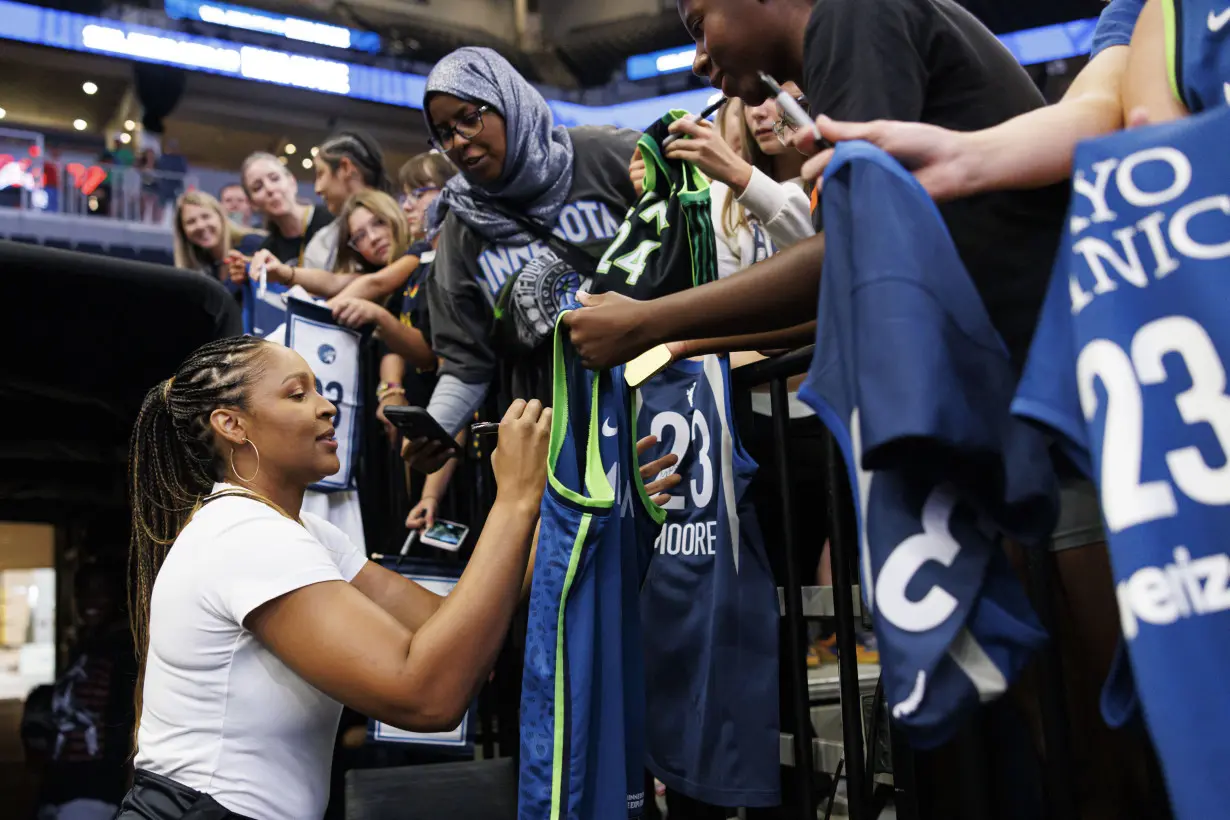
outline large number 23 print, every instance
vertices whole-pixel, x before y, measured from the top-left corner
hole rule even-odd
[[[714,475],[711,453],[711,437],[706,418],[702,412],[694,412],[690,426],[683,415],[674,411],[663,411],[654,417],[651,424],[651,434],[661,441],[665,441],[664,434],[669,429],[672,434],[671,453],[677,457],[681,464],[694,436],[696,441],[696,461],[699,467],[699,474],[693,476],[689,486],[692,503],[697,508],[706,507],[712,498],[714,489]],[[662,507],[667,510],[681,510],[685,508],[684,495],[672,495]]]
[[[325,396],[328,400],[334,404],[337,409],[336,414],[333,419],[333,423],[335,430],[341,427],[342,421],[342,404],[344,400],[344,390],[341,384],[335,381],[329,383],[323,387],[318,377],[316,380],[316,391],[320,394]]]
[[[1111,533],[1177,514],[1177,505],[1170,482],[1164,479],[1142,482],[1143,422],[1142,386],[1162,384],[1168,378],[1163,361],[1166,354],[1179,354],[1190,374],[1192,385],[1175,399],[1181,417],[1188,425],[1209,424],[1223,452],[1230,458],[1230,396],[1226,396],[1226,373],[1221,358],[1204,328],[1187,316],[1168,316],[1143,325],[1133,337],[1129,354],[1108,339],[1089,341],[1077,359],[1077,376],[1080,401],[1086,421],[1092,421],[1098,409],[1095,379],[1104,384],[1107,400],[1102,450],[1101,491],[1103,513]],[[1174,484],[1191,499],[1205,505],[1230,505],[1230,460],[1218,467],[1210,467],[1196,447],[1188,446],[1166,452],[1165,460]]]

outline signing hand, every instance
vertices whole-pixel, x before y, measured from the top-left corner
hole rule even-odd
[[[664,471],[676,466],[679,460],[672,452],[666,455],[642,465],[639,471],[647,493],[655,503],[661,506],[670,498],[669,490],[679,485],[682,481],[682,476],[676,472],[663,476],[659,475]],[[658,443],[657,437],[650,435],[637,442],[636,449],[639,458]]]
[[[690,117],[677,120],[670,125],[669,132],[685,134],[687,138],[676,140],[664,151],[667,158],[691,163],[712,179],[720,181],[730,186],[736,195],[741,195],[749,184],[752,174],[752,166],[736,154],[712,123],[706,120],[695,121]]]
[[[627,362],[652,347],[654,342],[646,325],[641,318],[644,303],[616,293],[593,295],[583,292],[577,296],[583,307],[565,314],[564,323],[568,326],[572,343],[578,350],[586,367],[593,369],[606,368]]]
[[[959,198],[970,194],[971,174],[967,161],[972,154],[966,147],[969,135],[926,124],[879,120],[867,123],[838,122],[822,115],[816,119],[817,127],[825,139],[833,143],[851,140],[865,140],[887,152],[909,169],[937,203]],[[833,148],[814,155],[803,167],[803,179],[814,182],[820,178],[833,156]],[[795,133],[794,146],[803,153],[810,154],[815,152],[815,140],[809,128]]]
[[[383,307],[365,299],[348,298],[331,305],[334,318],[339,324],[351,328],[358,329],[369,325],[378,324],[387,316],[392,317]]]
[[[497,447],[490,458],[497,486],[497,503],[503,500],[523,508],[538,509],[547,480],[546,472],[552,413],[550,408],[545,409],[537,399],[528,402],[518,399],[512,403],[500,423]]]
[[[279,260],[270,250],[263,249],[258,251],[253,255],[250,265],[250,270],[254,274],[262,264],[266,267],[267,281],[283,285],[289,285],[293,278],[292,267]]]

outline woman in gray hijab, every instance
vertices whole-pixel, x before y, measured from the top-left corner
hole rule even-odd
[[[636,198],[627,170],[640,132],[604,127],[557,127],[547,101],[502,57],[487,48],[458,49],[439,62],[428,77],[423,107],[434,148],[446,154],[461,172],[446,184],[441,200],[446,212],[428,291],[433,349],[441,360],[440,377],[427,410],[450,433],[456,434],[481,404],[503,363],[510,379],[501,393],[550,402],[551,345],[541,343],[559,306],[560,293],[574,287],[580,275],[590,275]],[[414,441],[409,457],[417,468],[432,472],[443,463],[442,452]]]

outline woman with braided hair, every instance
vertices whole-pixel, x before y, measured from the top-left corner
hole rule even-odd
[[[136,578],[130,606],[143,676],[137,699],[136,778],[118,816],[122,819],[192,817],[303,820],[322,817],[328,797],[331,753],[342,704],[392,725],[416,731],[442,731],[456,726],[491,670],[520,597],[545,478],[550,413],[537,402],[515,401],[504,417],[492,462],[499,490],[468,567],[447,600],[372,562],[337,528],[300,509],[306,487],[339,469],[332,421],[337,408],[318,393],[308,364],[293,350],[249,336],[211,342],[193,353],[171,379],[151,390],[144,402],[132,436],[129,467],[133,513],[132,560]]]

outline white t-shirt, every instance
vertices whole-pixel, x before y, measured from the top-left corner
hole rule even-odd
[[[260,820],[307,820],[323,816],[329,794],[331,757],[342,706],[297,676],[242,626],[245,617],[262,604],[298,588],[325,581],[351,581],[366,563],[366,556],[337,528],[310,513],[302,513],[303,527],[261,502],[243,498],[224,498],[207,504],[195,514],[175,542],[154,583],[136,765],[212,796],[227,809]],[[234,488],[218,483],[213,492]]]

